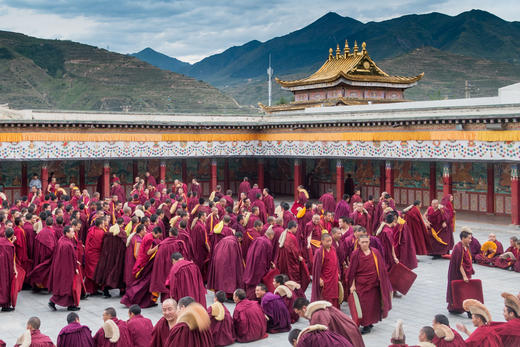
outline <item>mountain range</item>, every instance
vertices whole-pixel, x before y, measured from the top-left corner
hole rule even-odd
[[[472,10],[453,16],[437,13],[404,16],[386,21],[365,23],[330,12],[302,29],[262,42],[256,40],[227,49],[221,53],[210,56],[192,65],[180,64],[177,59],[170,61],[171,70],[208,82],[232,96],[242,104],[254,104],[258,101],[266,102],[267,91],[266,74],[269,54],[276,76],[285,79],[305,76],[315,71],[327,58],[329,48],[343,47],[347,38],[352,49],[354,41],[367,43],[367,49],[371,57],[383,67],[388,67],[388,73],[414,75],[425,72],[425,79],[407,93],[409,98],[441,97],[460,97],[466,80],[474,80],[474,95],[487,95],[506,83],[518,81],[520,66],[520,22],[508,22],[488,12],[477,10]],[[165,66],[163,55],[149,48],[134,55],[156,66]],[[464,75],[459,73],[455,76],[442,71],[461,71],[451,68],[462,65],[458,62],[465,62]],[[291,98],[290,94],[283,91],[275,84],[274,97]],[[427,59],[423,62],[408,62],[412,59]],[[492,74],[486,69],[493,66]],[[423,70],[411,70],[412,66]],[[393,62],[402,62],[401,66]]]

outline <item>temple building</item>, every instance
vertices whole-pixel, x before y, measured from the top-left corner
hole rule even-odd
[[[288,104],[273,106],[266,106],[258,103],[264,112],[269,113],[288,111],[300,111],[306,108],[341,105],[356,105],[378,103],[392,103],[405,101],[404,94],[405,89],[415,86],[419,80],[423,77],[423,73],[414,77],[391,76],[379,68],[369,55],[364,41],[360,52],[356,41],[352,53],[346,40],[343,52],[342,53],[338,44],[335,54],[330,47],[328,59],[315,73],[305,78],[291,81],[284,81],[276,78],[282,89],[289,90],[294,94],[294,101]]]
[[[245,175],[261,187],[269,187],[275,196],[292,196],[300,183],[309,189],[312,198],[316,199],[328,189],[333,188],[338,199],[344,194],[344,179],[349,173],[365,199],[371,194],[377,199],[383,191],[390,193],[400,208],[417,200],[428,206],[432,199],[453,193],[455,210],[475,214],[503,216],[520,226],[520,83],[500,89],[497,97],[324,107],[310,107],[303,110],[286,113],[239,115],[104,113],[100,112],[15,110],[0,106],[0,183],[10,202],[27,194],[32,173],[40,174],[44,187],[52,174],[62,186],[72,182],[83,188],[109,196],[111,175],[116,173],[129,195],[134,179],[147,171],[170,184],[177,178],[188,184],[194,176],[201,182],[204,196],[208,196],[217,184],[235,191]]]

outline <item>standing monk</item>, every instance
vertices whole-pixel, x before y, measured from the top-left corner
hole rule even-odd
[[[104,231],[105,223],[105,217],[100,217],[95,220],[95,224],[88,231],[85,247],[85,274],[86,278],[85,283],[87,294],[100,294],[97,289],[99,287],[94,280],[96,268],[101,256],[102,247],[105,230]]]
[[[268,216],[274,216],[275,209],[274,200],[273,196],[270,195],[270,192],[268,188],[264,188],[262,194],[263,192],[263,200],[266,210]]]
[[[410,229],[415,247],[416,253],[418,255],[425,255],[429,253],[429,241],[428,232],[426,226],[424,222],[424,218],[420,211],[421,206],[421,202],[417,199],[413,204],[413,205],[404,210],[405,214],[404,218],[406,222]]]
[[[272,253],[273,254],[271,241],[274,236],[274,232],[271,228],[266,231],[265,235],[259,237],[254,240],[249,248],[246,260],[246,264],[243,278],[246,288],[246,292],[248,299],[253,300],[255,299],[255,288],[262,280],[262,279],[273,265]]]
[[[297,240],[295,235],[297,228],[296,221],[291,221],[288,226],[281,235],[278,242],[278,244],[274,246],[279,247],[278,254],[276,261],[276,265],[280,272],[286,274],[290,280],[294,281],[301,285],[304,292],[310,282],[309,273],[303,258],[299,249]]]
[[[238,193],[239,197],[242,193],[245,193],[247,197],[247,195],[251,189],[251,186],[247,177],[244,177],[242,182],[240,184],[238,189]]]
[[[449,253],[450,230],[448,228],[448,217],[443,207],[439,204],[438,200],[432,200],[432,202],[426,213],[426,218],[429,224],[430,232],[431,255],[435,258],[439,258],[443,255]]]
[[[377,249],[370,248],[370,240],[367,234],[359,235],[359,244],[360,248],[354,251],[351,256],[348,278],[348,288],[350,288],[350,293],[356,292],[359,298],[362,314],[359,324],[363,327],[362,334],[369,333],[373,327],[373,323],[377,323],[387,316],[391,306],[390,281],[389,283],[388,275],[383,258]]]
[[[332,238],[330,234],[326,233],[321,236],[321,247],[316,251],[313,262],[313,269],[312,271],[313,277],[311,301],[326,300],[333,304],[335,307],[339,308],[339,270],[338,261],[335,249],[332,246]]]
[[[448,304],[448,310],[452,313],[462,313],[454,305],[452,293],[452,281],[457,280],[463,280],[468,283],[474,273],[472,265],[472,259],[469,247],[472,238],[472,234],[470,229],[466,227],[463,227],[460,235],[460,241],[454,248],[450,260],[448,272],[448,278],[446,300]]]
[[[67,225],[63,231],[64,234],[58,242],[54,256],[49,277],[48,288],[53,295],[48,304],[50,308],[54,311],[56,310],[56,305],[65,306],[70,311],[75,311],[79,310],[79,298],[73,294],[76,274],[79,274],[77,253],[74,241],[75,237],[74,229]]]
[[[314,214],[311,221],[305,225],[304,233],[303,235],[308,245],[309,239],[312,251],[313,256],[321,246],[322,227],[320,223],[320,217],[318,214]]]
[[[15,310],[12,304],[11,289],[14,279],[16,275],[14,263],[15,252],[15,248],[11,240],[14,238],[14,231],[11,229],[7,229],[3,237],[0,236],[0,274],[3,274],[0,278],[0,302],[1,310],[6,312]]]
[[[50,269],[52,262],[52,256],[57,243],[53,230],[51,227],[53,223],[53,217],[49,217],[45,219],[45,227],[41,229],[35,238],[34,249],[33,269],[29,275],[31,286],[38,288],[42,288],[46,287]],[[42,213],[44,217],[47,214]]]
[[[336,210],[336,201],[333,195],[333,189],[329,188],[326,193],[325,193],[320,197],[319,201],[321,201],[323,205],[323,210],[326,212],[335,212]]]
[[[243,278],[244,266],[241,247],[237,239],[240,236],[238,232],[236,235],[223,238],[218,244],[214,250],[209,268],[208,281],[207,285],[208,289],[217,291],[221,290],[229,294],[233,293],[236,288],[243,288]]]
[[[449,232],[449,238],[448,247],[451,251],[454,245],[454,240],[453,233],[455,229],[455,210],[453,204],[453,202],[454,198],[452,194],[447,194],[445,197],[444,195],[441,201],[441,204],[444,208],[445,214],[446,212],[447,222],[447,228]]]
[[[207,277],[209,260],[210,258],[210,247],[205,223],[206,223],[206,211],[199,211],[196,219],[192,224],[191,234],[192,240],[192,245],[194,256],[193,260],[197,265],[201,271],[204,279],[208,278]]]
[[[152,336],[153,325],[150,319],[144,317],[141,313],[141,308],[137,305],[132,305],[129,309],[128,313],[129,317],[127,324],[129,334],[135,346],[148,346],[151,340]]]
[[[206,297],[205,299],[206,292],[200,271],[196,265],[192,262],[184,259],[183,254],[176,252],[171,255],[172,266],[166,281],[166,286],[169,286],[169,296],[175,300],[179,300],[184,297],[189,296],[195,299],[195,301],[206,307]]]
[[[336,208],[335,212],[335,216],[336,220],[337,220],[342,217],[348,217],[352,214],[351,213],[349,202],[350,196],[347,194],[343,194],[342,199],[342,200],[338,202]]]
[[[92,333],[89,327],[85,325],[81,325],[78,314],[74,312],[72,312],[67,315],[67,321],[68,325],[63,328],[60,332],[57,339],[57,347],[67,347],[71,346],[86,347],[94,347],[94,341],[92,337]]]

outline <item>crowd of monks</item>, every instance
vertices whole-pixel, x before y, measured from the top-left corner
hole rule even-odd
[[[364,202],[358,189],[352,197],[346,194],[337,202],[330,190],[312,204],[306,190],[300,185],[295,203],[283,202],[276,206],[268,188],[262,189],[243,178],[235,199],[232,191],[217,186],[207,199],[202,198],[200,184],[194,178],[189,186],[177,179],[171,188],[148,173],[142,178],[137,177],[128,198],[117,176],[112,177],[110,196],[102,200],[99,193],[90,194],[71,183],[65,190],[52,177],[44,193],[35,183],[28,196],[10,203],[0,192],[0,305],[3,311],[14,311],[19,290],[47,291],[51,294],[48,307],[55,312],[60,305],[70,311],[80,311],[80,300],[97,295],[109,297],[118,289],[123,304],[129,308],[129,321],[118,319],[114,307],[103,310],[103,327],[92,337],[90,329],[80,324],[78,314],[71,312],[57,340],[58,346],[70,346],[76,339],[79,346],[223,346],[238,342],[251,342],[276,333],[291,331],[289,341],[296,346],[317,346],[316,341],[329,341],[324,346],[364,346],[362,335],[370,332],[374,325],[387,316],[398,293],[400,275],[417,267],[417,255],[450,258],[447,295],[448,309],[451,313],[470,312],[477,330],[466,340],[451,338],[458,335],[443,316],[420,332],[421,347],[437,341],[436,346],[520,346],[520,302],[518,297],[504,292],[506,323],[494,323],[484,305],[477,300],[465,301],[462,308],[454,304],[450,283],[457,280],[470,281],[474,263],[520,271],[520,241],[513,237],[506,251],[493,234],[481,246],[468,228],[463,228],[458,244],[454,242],[455,212],[451,194],[433,202],[423,215],[419,201],[401,211],[397,210],[392,197],[384,192],[376,200],[370,195]],[[52,345],[50,339],[39,332],[40,320],[33,316],[27,323],[27,331],[20,339],[20,345],[42,340],[41,346]],[[155,326],[141,315],[141,308],[156,306],[160,301],[164,316]],[[392,338],[392,346],[406,346],[399,324]],[[290,329],[299,318],[309,319],[311,325],[302,331]],[[342,301],[348,301],[351,317],[340,310]],[[207,289],[215,293],[214,304],[206,303]],[[481,344],[482,336],[493,336],[495,344]],[[236,304],[232,316],[224,304],[228,301]],[[310,301],[304,294],[310,284]]]

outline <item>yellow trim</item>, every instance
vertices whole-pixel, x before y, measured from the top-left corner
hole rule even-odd
[[[132,142],[187,141],[250,141],[254,140],[263,141],[380,141],[439,141],[444,140],[451,141],[456,140],[479,141],[520,141],[520,130],[492,131],[411,131],[351,132],[334,132],[330,131],[314,132],[307,131],[291,132],[251,133],[158,133],[145,132],[123,133],[109,131],[103,132],[66,132],[50,130],[46,132],[0,132],[0,142],[43,141],[65,141],[94,142],[113,141]]]
[[[306,212],[306,208],[304,206],[303,208],[299,210],[297,214],[297,218],[300,219],[304,216]]]
[[[321,241],[317,240],[310,240],[310,244],[318,248],[321,247]]]
[[[438,242],[443,245],[447,245],[447,243],[442,240],[438,235],[438,234],[433,228],[432,226],[431,231],[432,235],[434,239]]]

